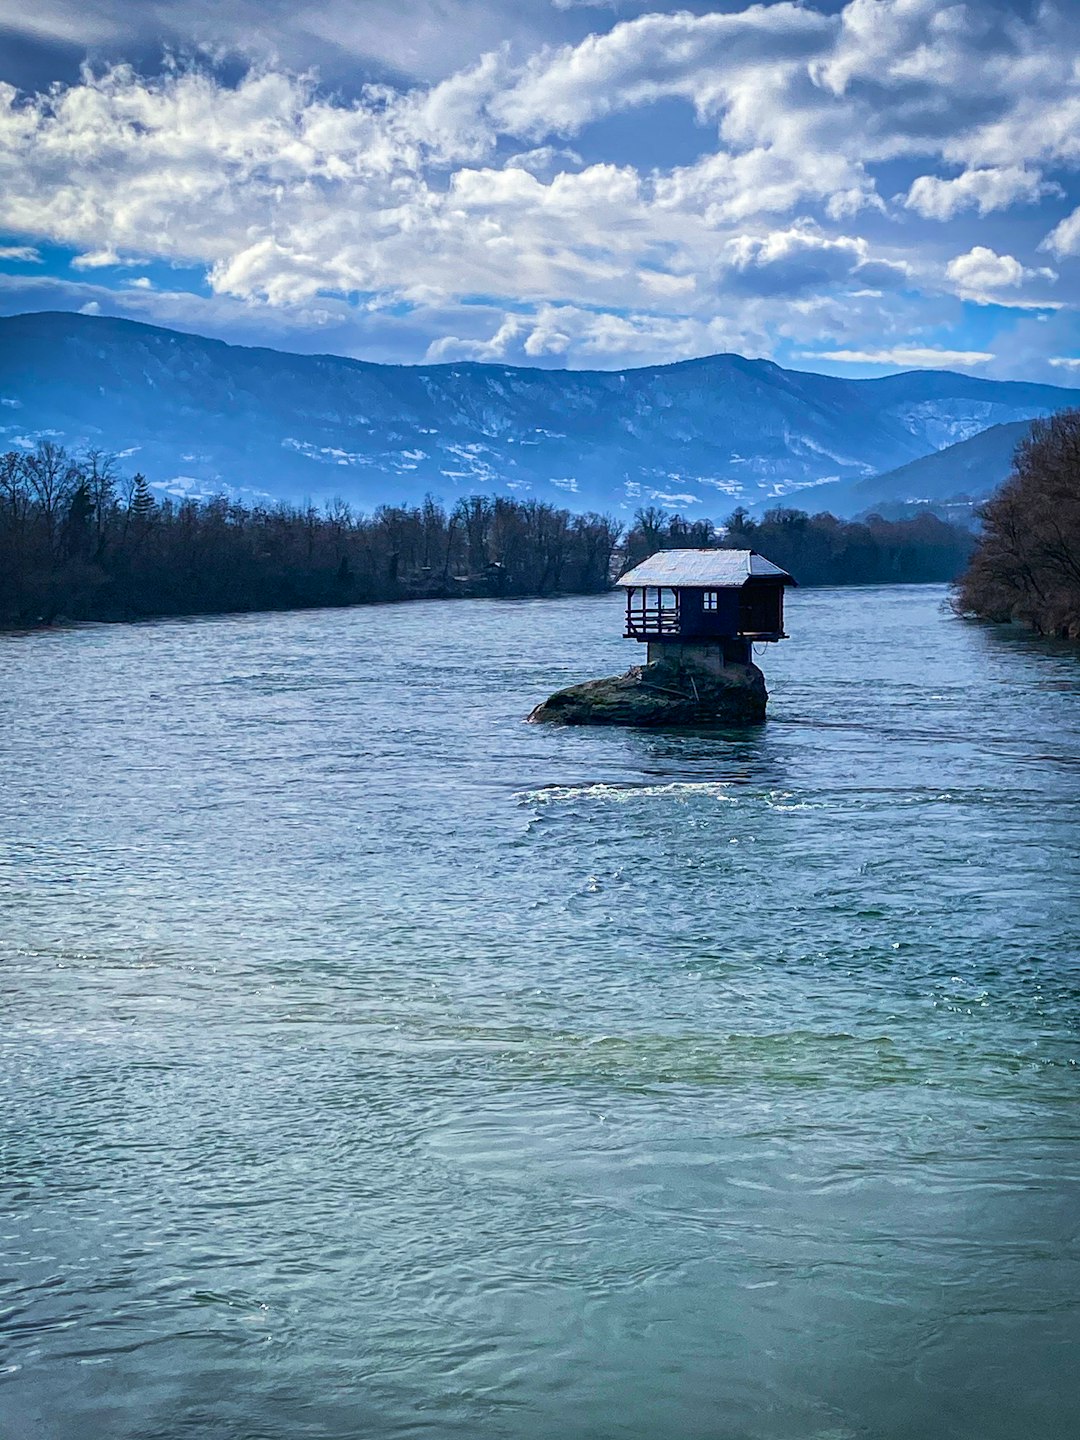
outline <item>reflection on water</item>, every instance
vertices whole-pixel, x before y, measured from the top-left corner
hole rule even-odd
[[[441,605],[214,619],[0,637],[0,1077],[0,1433],[13,1440],[473,1436],[598,1440],[1012,1439],[1074,1432],[1078,1286],[1080,667],[1069,649],[955,621],[935,587],[795,593],[788,642],[763,658],[773,697],[768,725],[734,734],[553,730],[521,719],[550,690],[638,658],[619,636],[619,599]]]

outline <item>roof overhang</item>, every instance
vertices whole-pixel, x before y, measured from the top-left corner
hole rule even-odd
[[[740,588],[753,580],[778,581],[786,586],[797,583],[790,574],[752,550],[709,549],[674,549],[658,551],[618,579],[618,587],[652,587],[694,589],[715,589]]]

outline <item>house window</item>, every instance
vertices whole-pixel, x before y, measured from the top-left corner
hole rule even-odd
[[[703,592],[703,610],[706,612],[716,612],[719,608],[719,599],[718,592],[714,590],[710,591],[708,590]]]

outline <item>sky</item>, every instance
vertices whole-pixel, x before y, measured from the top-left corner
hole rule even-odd
[[[470,360],[606,370],[729,351],[854,378],[928,366],[1080,386],[1080,1],[780,0],[762,4],[603,0],[0,0],[0,313],[56,309],[125,317],[245,343],[406,363]]]

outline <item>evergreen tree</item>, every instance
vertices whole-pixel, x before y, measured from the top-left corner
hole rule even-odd
[[[156,502],[145,476],[140,472],[133,477],[131,493],[128,506],[130,514],[138,520],[145,521],[151,517],[156,507]]]
[[[94,508],[89,485],[84,477],[77,486],[72,496],[64,522],[64,548],[68,558],[76,558],[85,554],[89,547],[91,522]]]

